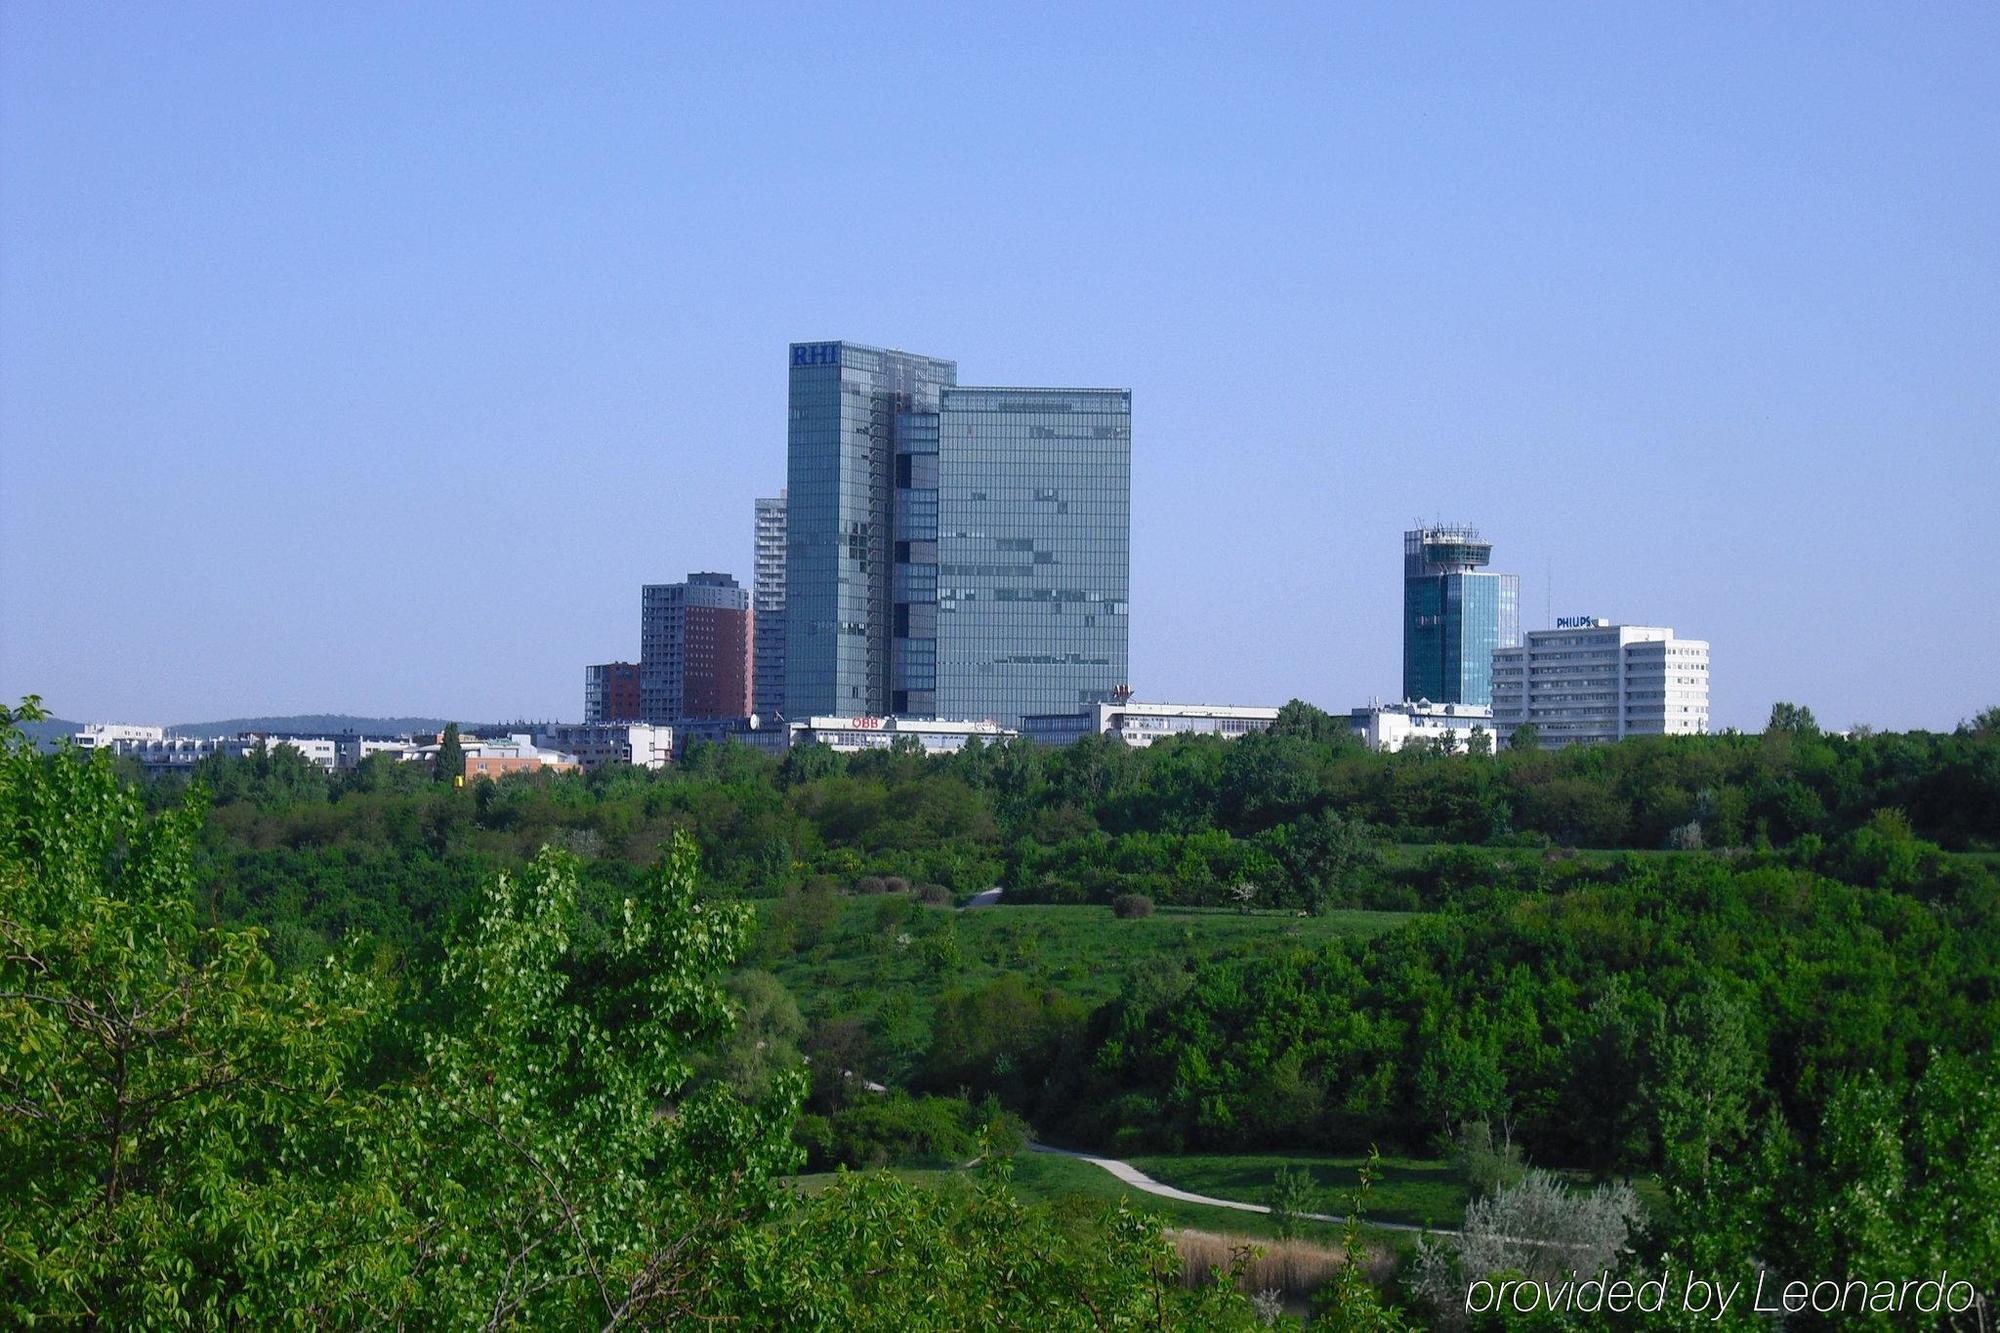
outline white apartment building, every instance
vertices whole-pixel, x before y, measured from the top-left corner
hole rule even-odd
[[[88,751],[101,748],[116,749],[121,745],[140,745],[164,741],[166,737],[164,727],[151,725],[94,723],[73,734],[72,739],[78,749]]]
[[[1709,728],[1709,643],[1675,638],[1672,628],[1616,625],[1600,618],[1559,618],[1556,629],[1526,632],[1521,646],[1496,649],[1493,655],[1493,723],[1501,737],[1510,737],[1517,726],[1533,723],[1542,749],[1561,749],[1570,744],[1610,741],[1641,735],[1705,734]]]
[[[246,732],[234,737],[210,738],[166,735],[161,727],[120,725],[92,725],[72,737],[79,750],[107,750],[114,754],[132,757],[151,775],[189,771],[205,757],[217,753],[240,758],[253,752],[260,743],[270,749],[289,745],[309,761],[331,772],[353,767],[366,754],[378,749],[403,750],[403,743],[346,738],[310,737]]]
[[[607,765],[629,764],[655,770],[667,768],[673,758],[674,728],[670,726],[632,723],[557,724],[534,734],[535,744],[574,756],[586,772]]]
[[[1350,711],[1350,723],[1356,737],[1373,750],[1399,751],[1413,742],[1431,742],[1448,739],[1456,751],[1470,752],[1476,744],[1475,736],[1484,735],[1489,753],[1498,748],[1493,709],[1478,705],[1431,702],[1427,700],[1407,700],[1387,704],[1376,701]]]
[[[898,737],[914,738],[927,754],[955,753],[974,737],[989,745],[1015,738],[1019,733],[990,721],[965,721],[918,719],[894,716],[815,716],[806,722],[792,723],[789,729],[792,746],[825,744],[837,752],[847,753],[890,748]]]

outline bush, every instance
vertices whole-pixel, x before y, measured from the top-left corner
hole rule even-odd
[[[908,879],[901,876],[888,876],[883,879],[883,891],[898,894],[908,894],[911,890],[911,885]]]
[[[1267,1199],[1270,1219],[1282,1241],[1296,1238],[1314,1213],[1319,1211],[1318,1190],[1309,1171],[1303,1168],[1280,1167],[1275,1174]]]
[[[932,883],[919,885],[914,891],[916,900],[928,906],[950,906],[953,902],[953,895],[949,889],[944,886]]]
[[[853,890],[856,894],[873,895],[878,895],[889,891],[888,883],[883,877],[870,875],[858,878],[854,883]]]
[[[1154,913],[1154,903],[1151,897],[1138,893],[1121,893],[1114,898],[1112,905],[1115,916],[1121,919],[1139,919],[1149,917]]]
[[[860,1097],[830,1116],[802,1115],[793,1136],[806,1151],[809,1171],[827,1171],[839,1166],[866,1170],[892,1165],[923,1166],[961,1166],[980,1151],[980,1131],[986,1127],[986,1114],[959,1098],[936,1096],[913,1096],[899,1091]],[[995,1109],[991,1114],[1006,1121],[1011,1130],[1016,1122]]]

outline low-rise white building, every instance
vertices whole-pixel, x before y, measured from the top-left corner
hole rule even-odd
[[[1350,723],[1357,738],[1373,750],[1398,751],[1415,742],[1448,741],[1454,750],[1470,752],[1483,746],[1489,753],[1497,747],[1493,709],[1478,705],[1430,702],[1426,700],[1408,700],[1390,703],[1376,702],[1350,710]]]
[[[1100,702],[1074,714],[1029,715],[1022,719],[1021,734],[1043,745],[1063,746],[1090,734],[1108,735],[1136,748],[1147,748],[1154,742],[1178,735],[1216,735],[1228,738],[1269,730],[1280,710],[1274,707],[1126,702]]]
[[[606,722],[553,725],[534,734],[536,743],[574,756],[586,772],[608,765],[628,764],[654,770],[666,768],[672,762],[674,746],[674,728],[664,725]]]
[[[73,734],[72,739],[77,748],[88,751],[103,748],[115,749],[119,744],[141,744],[166,740],[164,728],[159,726],[124,724],[94,723]]]
[[[918,719],[893,716],[816,716],[807,721],[790,724],[791,745],[825,744],[837,752],[847,753],[890,748],[899,737],[913,738],[927,754],[954,753],[974,737],[989,745],[1014,738],[1019,733],[991,721],[969,721]]]
[[[103,739],[86,748],[131,758],[138,762],[150,778],[177,772],[191,772],[197,764],[212,754],[228,752],[230,741],[225,739],[159,735],[155,737]]]
[[[1678,639],[1668,627],[1614,625],[1600,618],[1560,618],[1555,629],[1526,632],[1520,646],[1494,650],[1493,701],[1494,724],[1504,738],[1526,723],[1535,726],[1540,748],[1553,750],[1577,743],[1612,741],[1638,735],[1706,734],[1709,728],[1709,643]]]
[[[77,748],[88,751],[103,750],[132,757],[151,775],[190,770],[203,758],[218,753],[234,757],[245,757],[261,745],[269,749],[288,745],[311,762],[331,772],[351,769],[371,753],[386,752],[407,758],[415,749],[411,741],[346,735],[336,737],[248,732],[229,737],[196,737],[168,735],[163,727],[120,724],[93,724],[72,736]]]

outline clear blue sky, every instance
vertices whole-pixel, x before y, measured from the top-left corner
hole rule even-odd
[[[2000,473],[2000,6],[1976,4],[1306,6],[1225,14],[1224,7],[340,5],[6,5],[0,35],[0,694],[39,691],[64,717],[168,722],[285,711],[577,716],[583,663],[637,654],[638,585],[717,567],[749,579],[752,499],[783,483],[787,342],[842,337],[956,358],[964,382],[1128,385],[1134,390],[1133,677],[1142,697],[1349,706],[1399,688],[1399,532],[1419,517],[1477,522],[1524,582],[1524,622],[1540,626],[1550,577],[1555,610],[1667,625],[1713,642],[1715,723],[1758,727],[1774,698],[1809,703],[1826,723],[1945,727],[2000,698],[2000,604],[1992,549]]]

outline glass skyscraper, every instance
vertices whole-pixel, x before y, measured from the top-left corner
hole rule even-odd
[[[935,413],[939,388],[957,380],[953,362],[840,341],[791,345],[787,475],[785,704],[788,717],[889,713],[890,598],[894,483],[897,458],[896,422],[900,412]]]
[[[1111,698],[1128,681],[1131,398],[1125,389],[945,388],[938,420],[937,569],[935,668],[937,715],[989,719],[1016,727],[1024,714],[1073,713]],[[913,640],[911,662],[923,656]]]
[[[1017,722],[1024,713],[1072,712],[1111,696],[1127,680],[1130,495],[1130,394],[1127,390],[957,387],[955,363],[837,342],[792,345],[786,557],[786,699],[788,716],[878,714]]]
[[[1491,544],[1470,527],[1435,527],[1404,533],[1405,581],[1403,651],[1403,693],[1404,699],[1489,706],[1492,701],[1492,655],[1495,649],[1519,645],[1519,576],[1480,571],[1491,560]]]

